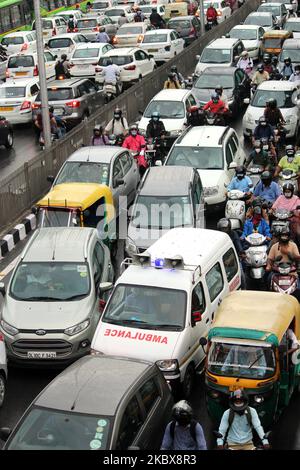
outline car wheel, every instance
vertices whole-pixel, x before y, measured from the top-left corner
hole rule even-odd
[[[5,145],[6,148],[9,149],[13,147],[13,133],[11,132],[9,132],[9,135],[8,133]]]
[[[138,82],[141,82],[143,78],[141,74],[140,74],[138,78]]]
[[[194,387],[195,381],[195,372],[194,368],[192,364],[190,364],[187,368],[184,378],[183,385],[182,383],[182,388],[183,394],[186,399],[190,398],[192,392]]]
[[[1,372],[0,374],[0,408],[1,408],[4,402],[6,387],[6,381],[4,376]]]

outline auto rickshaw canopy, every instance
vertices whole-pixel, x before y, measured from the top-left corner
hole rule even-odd
[[[263,40],[267,38],[267,39],[278,38],[285,40],[283,39],[291,38],[293,37],[293,33],[291,31],[285,30],[268,30],[270,31],[266,31],[263,36]]]
[[[229,294],[222,302],[217,310],[216,315],[208,336],[209,340],[214,337],[250,339],[255,340],[266,341],[278,346],[282,339],[284,334],[295,317],[295,335],[299,338],[300,309],[298,301],[290,295],[271,292],[249,291],[236,291]]]

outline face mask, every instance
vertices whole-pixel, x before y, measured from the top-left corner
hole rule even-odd
[[[122,117],[121,116],[117,114],[118,115],[114,115],[114,119],[118,120]]]
[[[291,163],[293,162],[294,158],[294,156],[288,156],[287,159],[288,162]]]
[[[261,122],[261,126],[264,126],[265,128],[266,124],[264,121],[262,124]]]
[[[134,136],[138,135],[137,134],[137,131],[131,131],[131,135]]]
[[[292,192],[290,191],[286,191],[288,192],[284,192],[284,196],[287,198],[291,198],[292,196]]]
[[[286,235],[282,235],[281,237],[280,235],[280,239],[279,237],[281,243],[284,244],[288,244],[289,240],[289,237]]]
[[[260,148],[255,148],[255,151],[257,154],[260,153]]]
[[[241,180],[244,178],[244,175],[237,175],[237,177],[240,181]]]
[[[153,121],[158,122],[159,118],[157,117],[153,117],[153,119],[152,117]]]
[[[218,102],[218,100],[212,100],[214,104],[217,104]]]

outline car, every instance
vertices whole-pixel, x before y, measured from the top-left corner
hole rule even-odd
[[[142,253],[165,233],[169,230],[175,227],[205,227],[205,210],[202,183],[196,169],[180,166],[155,166],[148,169],[140,185],[133,205],[130,211],[130,218],[125,248],[126,253],[130,256],[134,255],[138,253]]]
[[[77,150],[64,162],[56,177],[56,178],[49,176],[47,180],[53,183],[53,187],[59,184],[77,182],[96,183],[108,185],[112,192],[114,201],[114,205],[117,211],[119,204],[119,196],[127,197],[128,206],[133,202],[140,179],[136,162],[129,151],[121,147],[109,146],[105,147],[97,146],[95,147],[84,147]],[[124,180],[120,185],[116,180]]]
[[[235,130],[229,127],[217,126],[189,127],[174,143],[165,161],[164,165],[187,166],[197,168],[204,188],[204,196],[208,212],[212,212],[224,209],[226,198],[225,193],[225,189],[234,175],[234,170],[230,168],[231,162],[241,166],[245,162],[246,156],[240,142]]]
[[[95,0],[91,5],[91,9],[89,12],[89,16],[94,15],[94,14],[97,15],[104,14],[106,9],[112,7],[114,2],[111,0]]]
[[[63,54],[67,54],[68,59],[75,48],[79,44],[86,43],[88,42],[87,38],[83,35],[78,33],[65,33],[67,34],[57,36],[49,40],[45,45],[45,50],[49,50],[53,54],[59,57]]]
[[[226,96],[228,100],[228,104],[230,109],[234,115],[239,114],[243,105],[243,100],[250,96],[250,81],[248,76],[242,69],[238,69],[234,67],[207,67],[194,83],[191,91],[200,104],[202,106],[208,102],[211,98],[212,93],[214,93],[216,87],[222,85]]]
[[[5,397],[6,389],[6,385],[8,374],[7,362],[6,349],[4,340],[4,336],[0,333],[0,410],[2,406],[3,406]]]
[[[101,43],[87,43],[85,44],[79,44],[72,53],[70,57],[70,73],[72,77],[91,77],[95,78],[96,71],[95,70],[98,64],[99,59],[107,52],[114,49],[111,44]]]
[[[32,122],[32,106],[39,92],[39,82],[38,78],[30,78],[28,79],[17,80],[12,82],[8,81],[0,86],[0,113],[5,115],[6,119],[12,124],[26,124]]]
[[[291,2],[287,1],[289,0],[273,0],[274,3],[280,4],[284,4],[287,10],[288,10],[291,5]],[[298,10],[298,0],[293,0],[292,3],[292,5],[295,12],[299,11]]]
[[[285,30],[289,31],[293,33],[293,38],[298,39],[300,38],[300,18],[296,18],[292,17],[290,18],[288,18],[285,24]]]
[[[67,33],[67,23],[65,19],[63,17],[59,16],[54,16],[56,17],[52,17],[42,18],[42,28],[43,38],[44,42],[51,38],[51,37],[62,34]],[[36,31],[35,30],[35,21],[33,21],[32,26],[32,30]]]
[[[232,28],[228,34],[230,38],[234,38],[242,40],[244,46],[250,57],[254,60],[260,60],[262,55],[261,51],[262,47],[262,38],[265,31],[263,27],[255,25],[237,25]]]
[[[283,4],[275,2],[269,2],[261,4],[257,10],[258,14],[260,12],[270,12],[276,17],[278,26],[285,29],[285,24],[287,17],[288,12],[286,7],[285,4]]]
[[[243,42],[239,39],[233,38],[220,38],[210,42],[203,50],[201,56],[199,55],[196,56],[198,62],[195,69],[195,75],[200,75],[207,67],[214,66],[219,66],[228,67],[236,65],[240,57],[242,52],[245,50]]]
[[[170,420],[174,400],[164,377],[155,363],[118,357],[104,356],[89,356],[81,359],[58,375],[32,402],[11,433],[6,429],[0,429],[0,439],[6,439],[10,435],[4,447],[5,449],[34,450],[96,450],[115,449],[121,451],[129,449],[151,450],[160,448],[166,426]]]
[[[168,23],[168,27],[176,31],[180,37],[184,39],[186,46],[201,36],[201,22],[197,16],[182,16],[184,17],[171,18]]]
[[[204,12],[205,24],[207,23],[206,12],[210,5],[213,4],[213,7],[216,9],[218,17],[217,19],[218,23],[221,23],[231,16],[231,9],[230,7],[225,0],[217,0],[212,1],[204,1],[203,5],[204,7]]]
[[[5,117],[0,115],[0,145],[4,145],[7,149],[11,149],[13,146],[13,129],[11,124]],[[0,408],[1,406],[1,377],[0,379]],[[1,375],[1,350],[0,352],[0,377]],[[1,337],[0,339],[0,344],[1,342]]]
[[[243,24],[246,25],[250,25],[248,24],[254,25],[261,26],[264,28],[265,32],[270,30],[273,29],[278,26],[278,22],[275,16],[270,12],[253,12],[248,15]]]
[[[6,47],[8,55],[19,53],[37,52],[36,35],[35,31],[17,31],[15,32],[4,35],[1,40],[1,44]]]
[[[3,297],[1,312],[0,330],[6,341],[8,360],[19,364],[40,365],[46,368],[50,364],[63,366],[88,353],[95,329],[101,314],[99,298],[103,283],[113,282],[114,274],[108,247],[99,239],[97,229],[84,227],[53,227],[36,229],[26,245],[16,265],[6,290],[3,282],[0,286]]]
[[[111,43],[116,34],[118,30],[118,25],[113,23],[111,19],[106,16],[101,16],[97,18],[99,30],[101,26],[102,27],[103,27],[105,32],[106,32],[110,39],[110,41]],[[92,37],[88,39],[92,41],[93,42],[94,42],[94,38]]]
[[[58,12],[53,14],[53,17],[58,17],[56,16],[63,18],[68,24],[69,19],[72,17],[76,18],[74,19],[76,20],[80,19],[83,15],[83,13],[78,9],[74,10],[67,10]],[[67,28],[67,32],[69,32],[68,30]]]
[[[63,118],[69,127],[72,127],[80,122],[101,106],[100,97],[99,93],[101,92],[93,82],[84,78],[71,78],[73,79],[57,80],[48,83],[47,87],[48,99],[48,103],[54,107],[54,114]],[[34,117],[41,106],[41,98],[39,93],[34,104],[33,103]]]
[[[132,11],[130,6],[124,5],[119,5],[115,7],[107,8],[105,11],[105,16],[109,18],[114,24],[118,24],[119,19],[120,19],[122,14],[124,13],[126,18],[128,22],[133,22],[134,20],[134,14]]]
[[[112,41],[113,45],[116,47],[138,47],[143,39],[145,34],[149,27],[145,22],[133,22],[135,23],[130,23],[122,25],[118,30],[115,36]]]
[[[284,59],[288,57],[290,58],[293,65],[300,64],[300,48],[299,39],[293,38],[291,39],[286,39],[283,44],[281,52],[279,55],[278,60],[279,58],[278,66],[280,70],[284,65]]]
[[[185,46],[185,41],[179,35],[175,30],[169,29],[158,29],[146,32],[142,41],[140,44],[141,49],[152,55],[156,62],[165,62],[169,60],[177,55],[182,52]]]
[[[16,54],[10,55],[8,60],[6,72],[6,79],[20,79],[39,76],[38,63],[37,53],[30,53],[26,54]],[[57,56],[48,51],[44,51],[44,58],[46,74],[47,79],[55,76],[55,67]]]
[[[110,58],[114,64],[118,65],[120,69],[120,78],[123,85],[129,85],[141,79],[152,72],[156,67],[154,59],[144,51],[138,48],[119,48],[110,51],[100,58],[98,65],[96,68],[96,82],[103,84],[104,80],[103,73],[103,69],[107,64],[108,59]]]
[[[284,125],[286,132],[286,137],[291,138],[298,135],[300,113],[299,109],[300,101],[300,90],[297,86],[297,82],[281,81],[269,80],[260,84],[251,100],[249,105],[244,115],[242,124],[244,137],[247,139],[252,136],[254,130],[258,123],[260,117],[264,114],[264,110],[268,101],[274,97],[277,101],[277,105],[281,112],[285,121]]]
[[[150,23],[150,16],[152,12],[152,8],[156,8],[157,13],[163,18],[164,18],[165,9],[165,5],[161,4],[160,4],[157,2],[156,4],[152,3],[148,4],[138,5],[139,9],[144,15],[146,19],[146,22]]]
[[[77,22],[75,29],[75,32],[77,32],[82,34],[89,40],[87,41],[96,42],[96,37],[99,31],[101,24],[100,18],[98,17],[90,17],[85,16],[85,17],[80,18]]]
[[[168,134],[166,138],[169,145],[183,132],[187,123],[187,115],[189,107],[197,105],[197,101],[191,91],[187,89],[164,89],[154,96],[147,106],[141,119],[138,124],[140,132],[145,133],[153,112],[159,112],[161,121],[162,121]]]

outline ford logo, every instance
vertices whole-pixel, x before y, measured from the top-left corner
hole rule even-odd
[[[38,330],[34,333],[37,333],[35,334],[41,336],[46,334],[46,331],[44,330]]]

